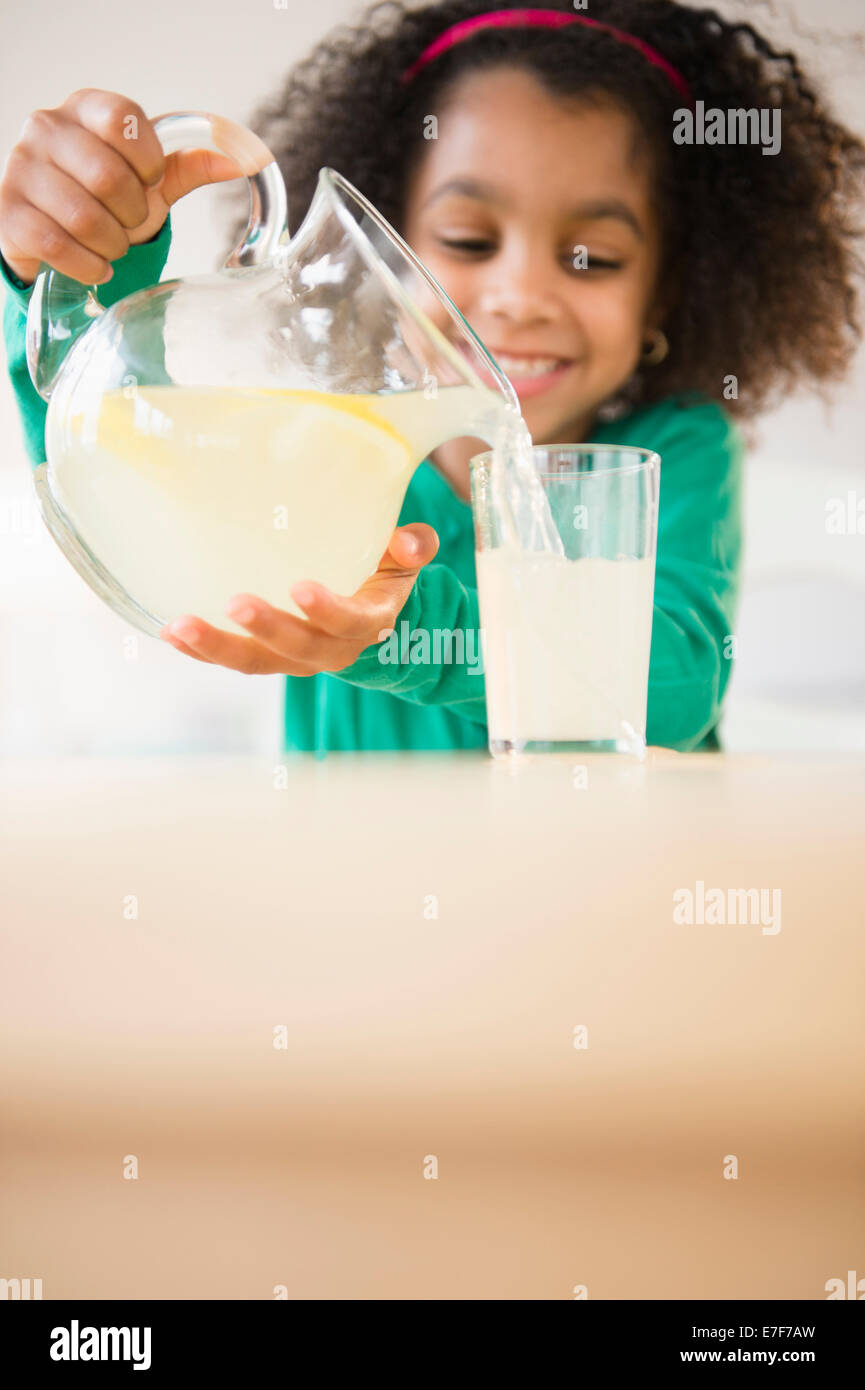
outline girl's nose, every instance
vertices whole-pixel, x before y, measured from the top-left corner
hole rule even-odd
[[[521,324],[553,322],[562,317],[562,306],[557,292],[551,285],[543,269],[536,262],[518,267],[507,266],[503,263],[489,269],[489,279],[476,298],[476,307],[479,314],[501,319],[506,318]]]

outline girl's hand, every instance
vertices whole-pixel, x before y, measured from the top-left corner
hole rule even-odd
[[[179,618],[161,630],[160,637],[188,656],[249,674],[286,674],[305,677],[320,672],[337,672],[354,662],[363,650],[381,640],[382,631],[393,628],[420,571],[436,554],[440,544],[435,530],[427,524],[419,523],[396,529],[376,571],[352,597],[340,597],[318,583],[306,582],[294,586],[290,594],[308,616],[308,622],[271,606],[261,598],[246,594],[235,595],[227,609],[228,615],[250,631],[251,637],[236,636],[194,617]],[[252,610],[253,617],[244,617],[242,609]]]
[[[200,185],[240,177],[240,170],[228,157],[203,149],[183,150],[165,156],[151,121],[137,103],[120,94],[96,89],[81,89],[56,108],[36,110],[28,117],[0,175],[0,252],[15,275],[29,285],[44,263],[85,284],[101,283],[110,277],[110,262],[122,258],[129,247],[153,238],[164,223],[172,203]]]

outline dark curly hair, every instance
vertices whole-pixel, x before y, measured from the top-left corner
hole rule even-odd
[[[659,366],[641,367],[608,407],[632,408],[681,392],[699,392],[748,417],[804,381],[826,382],[844,377],[860,336],[857,288],[862,269],[854,217],[862,202],[865,144],[831,116],[791,52],[779,52],[749,24],[728,22],[711,9],[693,9],[672,0],[592,0],[590,17],[631,33],[659,51],[685,78],[706,109],[781,108],[782,149],[768,158],[758,145],[675,145],[672,114],[683,102],[664,75],[632,48],[583,25],[485,30],[430,62],[406,87],[399,76],[447,26],[493,8],[519,8],[509,0],[446,0],[416,8],[397,0],[370,5],[354,26],[339,26],[289,73],[281,89],[257,108],[249,123],[274,153],[287,183],[292,230],[296,230],[314,192],[319,169],[327,164],[346,176],[401,232],[409,173],[425,153],[424,117],[442,111],[455,82],[469,72],[507,64],[530,72],[553,96],[614,99],[632,113],[652,153],[655,201],[662,232],[661,288],[670,307],[664,324],[671,351]],[[723,400],[724,377],[738,378],[738,399]],[[568,0],[555,0],[551,7],[574,13]],[[246,222],[237,220],[232,247]]]

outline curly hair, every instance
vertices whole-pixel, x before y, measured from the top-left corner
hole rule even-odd
[[[321,166],[335,167],[402,232],[409,174],[425,153],[424,118],[443,109],[458,82],[471,72],[506,65],[530,72],[554,97],[613,100],[633,115],[652,155],[654,200],[661,226],[660,288],[669,307],[664,324],[671,350],[660,366],[639,367],[609,406],[632,409],[677,393],[700,392],[746,418],[803,382],[828,382],[845,376],[860,338],[858,284],[862,271],[856,215],[862,203],[865,144],[833,117],[791,53],[778,51],[748,23],[730,23],[711,9],[692,9],[673,0],[592,0],[591,18],[627,31],[657,49],[683,76],[706,109],[781,108],[782,139],[780,152],[765,158],[759,145],[676,145],[672,139],[673,113],[683,102],[661,71],[609,35],[577,24],[550,29],[487,29],[440,55],[405,86],[399,76],[446,27],[493,7],[484,0],[442,0],[417,9],[400,0],[371,4],[354,26],[340,25],[290,71],[282,87],[257,107],[249,124],[272,150],[287,183],[292,231],[296,229],[312,198]],[[724,380],[736,376],[738,398],[725,399]],[[569,0],[556,0],[553,6],[573,14]],[[519,8],[510,0],[499,0],[495,8]],[[246,221],[237,220],[232,246]]]

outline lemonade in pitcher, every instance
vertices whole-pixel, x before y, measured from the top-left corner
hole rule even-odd
[[[376,569],[396,525],[408,483],[418,463],[434,445],[459,432],[461,421],[490,409],[491,419],[502,411],[495,393],[467,386],[447,387],[429,396],[422,391],[355,395],[296,390],[135,385],[103,394],[96,408],[58,421],[49,407],[45,441],[56,459],[54,493],[81,540],[139,605],[168,620],[186,611],[227,630],[245,631],[225,615],[226,602],[240,590],[259,595],[275,606],[303,618],[289,594],[294,583],[310,578],[343,595],[352,595]]]

